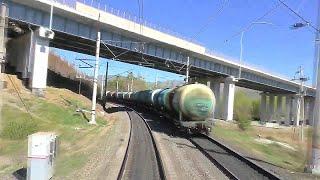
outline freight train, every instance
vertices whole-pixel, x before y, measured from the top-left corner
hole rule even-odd
[[[147,90],[135,92],[107,92],[106,97],[106,101],[114,101],[127,104],[136,106],[146,108],[160,114],[173,122],[176,126],[185,131],[189,133],[208,133],[210,129],[213,118],[213,114],[215,107],[216,102],[214,94],[210,88],[202,84],[189,84],[174,88]]]

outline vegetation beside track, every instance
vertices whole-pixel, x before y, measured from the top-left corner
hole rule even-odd
[[[3,107],[1,114],[1,119],[0,123],[1,127],[0,136],[0,177],[8,177],[17,170],[22,168],[26,168],[27,162],[27,136],[38,131],[53,131],[58,133],[60,142],[57,162],[56,167],[56,178],[65,177],[85,165],[90,156],[89,152],[95,149],[95,145],[99,143],[99,137],[106,136],[115,118],[110,116],[104,115],[102,107],[98,106],[97,126],[89,126],[86,117],[91,118],[89,114],[76,112],[76,109],[81,108],[88,110],[90,106],[90,100],[80,95],[74,93],[68,90],[49,87],[46,92],[45,98],[40,98],[33,95],[21,85],[21,81],[11,75],[15,88],[8,79],[8,88],[1,92]],[[21,102],[15,89],[18,90],[25,105]]]
[[[303,142],[300,141],[299,128],[290,127],[286,127],[281,129],[267,128],[253,126],[245,131],[241,130],[237,125],[237,124],[220,121],[217,121],[213,130],[212,135],[225,142],[246,155],[248,155],[253,158],[257,158],[257,159],[292,171],[303,172],[307,162],[309,156],[307,152],[311,145],[305,142],[311,142],[311,129],[307,128],[304,131],[304,136],[305,138]],[[283,146],[278,144],[277,142],[285,143],[289,145],[294,148],[294,150]],[[274,141],[271,143],[263,143],[256,140],[263,139]]]

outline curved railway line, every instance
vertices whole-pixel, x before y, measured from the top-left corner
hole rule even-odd
[[[117,179],[119,180],[122,179],[145,180],[152,179],[156,180],[165,179],[164,173],[163,166],[157,147],[150,128],[143,117],[140,116],[137,112],[132,109],[125,107],[116,105],[126,111],[130,119],[131,126],[129,139],[128,144],[123,162]]]
[[[163,164],[153,136],[150,128],[144,117],[134,110],[125,106],[122,106],[123,110],[127,112],[129,116],[131,124],[131,130],[125,157],[119,174],[117,179],[166,179]],[[185,138],[187,139],[230,179],[244,180],[251,179],[273,179],[277,180],[281,178],[276,174],[267,170],[238,153],[225,145],[204,134],[190,135],[185,134]],[[172,121],[170,124],[173,125]]]
[[[200,151],[217,167],[230,179],[242,180],[253,179],[262,179],[269,180],[267,179],[277,180],[282,179],[278,175],[271,172],[267,170],[259,165],[255,163],[223,144],[217,141],[211,137],[204,134],[199,133],[194,135],[187,135],[185,132],[185,138],[187,139]],[[173,126],[172,121],[166,121]]]
[[[202,134],[194,136],[191,136],[188,138],[190,142],[194,144],[203,154],[221,170],[231,179],[243,180],[252,179],[271,179],[277,180],[282,178],[273,173],[268,171],[265,169],[236,152],[210,137]]]

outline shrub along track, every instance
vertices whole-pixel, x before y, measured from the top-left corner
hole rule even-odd
[[[132,109],[125,107],[122,108],[128,113],[131,123],[131,130],[125,157],[123,162],[118,176],[118,180],[121,179],[146,180],[151,179],[157,180],[158,179],[165,179],[163,167],[159,152],[158,151],[152,134],[150,128],[144,119],[136,112]]]
[[[278,176],[266,170],[228,147],[222,144],[210,137],[202,134],[198,135],[194,135],[189,137],[189,139],[206,157],[218,167],[231,179],[239,179],[243,180],[252,179],[281,179]]]

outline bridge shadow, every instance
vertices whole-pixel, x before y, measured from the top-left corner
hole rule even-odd
[[[167,134],[168,136],[181,137],[185,137],[182,132],[179,132],[179,131],[174,125],[171,121],[170,123],[169,120],[165,117],[155,112],[151,112],[146,109],[143,107],[131,107],[135,110],[140,113],[141,116],[145,119],[152,130],[156,132]]]
[[[155,112],[150,112],[146,107],[137,105],[127,104],[123,104],[128,107],[130,107],[129,108],[123,107],[117,107],[113,106],[107,107],[109,105],[104,105],[104,110],[108,113],[113,113],[121,111],[130,111],[130,109],[131,108],[136,111],[145,119],[149,126],[154,132],[163,133],[169,136],[170,137],[175,137],[186,138],[186,135],[177,128],[175,127],[173,123],[163,116]]]
[[[188,135],[180,129],[175,126],[173,122],[158,113],[152,111],[152,112],[149,111],[143,107],[140,107],[134,106],[133,109],[140,113],[140,114],[146,121],[153,132],[161,133],[167,135],[167,137],[162,137],[161,139],[175,144],[179,148],[187,148],[198,149],[190,143],[191,144],[180,142],[176,142],[176,138],[187,139]]]

